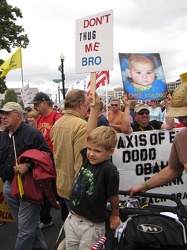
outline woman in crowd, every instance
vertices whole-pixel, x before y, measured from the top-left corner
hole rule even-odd
[[[36,127],[37,127],[37,119],[39,115],[38,114],[35,110],[30,110],[32,111],[28,112],[27,116],[28,120],[28,123],[33,126]]]
[[[162,111],[160,107],[158,107],[158,104],[156,100],[151,100],[150,111],[150,121],[155,120],[162,122]]]

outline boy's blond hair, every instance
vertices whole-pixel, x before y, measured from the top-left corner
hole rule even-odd
[[[117,143],[117,134],[115,130],[111,127],[105,126],[100,126],[96,128],[88,135],[87,140],[88,141],[93,142],[91,143],[97,144],[104,147],[107,151],[111,149],[111,148],[115,148],[115,147]]]

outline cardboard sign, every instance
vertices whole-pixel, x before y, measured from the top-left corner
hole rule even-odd
[[[180,129],[166,130],[155,130],[140,132],[134,132],[130,134],[118,134],[118,142],[115,151],[113,155],[112,160],[114,164],[118,169],[120,176],[120,190],[128,190],[129,188],[144,182],[158,172],[163,168],[168,165],[168,161],[171,147],[176,133],[184,128],[178,128]],[[168,184],[158,188],[152,189],[147,192],[155,193],[159,193],[172,194],[181,199],[182,203],[187,206],[187,175],[184,171],[180,177]],[[154,199],[153,202],[156,203],[164,203],[166,202],[159,199]]]
[[[119,53],[119,57],[124,91],[126,93],[129,100],[158,100],[166,97],[167,91],[167,87],[161,60],[159,53]]]
[[[32,100],[32,92],[30,91],[29,84],[25,85],[21,90],[21,95],[23,103],[25,108],[30,106],[30,104],[29,104]]]
[[[0,177],[0,221],[7,222],[14,222],[14,220],[10,211],[8,207],[4,196],[3,195],[3,183]]]
[[[92,16],[90,16],[76,20],[76,56],[75,67],[76,73],[88,73],[101,71],[106,70],[113,70],[113,11],[109,10]]]

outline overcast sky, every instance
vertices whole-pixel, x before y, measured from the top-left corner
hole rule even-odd
[[[160,53],[165,75],[167,81],[174,81],[178,79],[180,74],[187,72],[187,17],[186,13],[187,7],[187,0],[101,0],[88,1],[86,0],[55,0],[51,1],[37,0],[6,0],[10,4],[20,8],[23,15],[23,19],[18,19],[17,23],[23,26],[27,34],[30,41],[29,45],[26,49],[22,50],[23,64],[23,70],[24,86],[28,83],[30,87],[38,87],[40,91],[46,91],[49,87],[53,94],[53,100],[57,93],[58,84],[53,83],[53,79],[60,79],[61,75],[58,69],[60,62],[60,55],[63,51],[65,58],[65,78],[66,87],[87,74],[81,75],[75,73],[75,27],[77,19],[92,15],[112,9],[113,10],[114,22],[113,29],[114,33],[113,38],[113,54],[114,60],[113,65],[113,69],[110,73],[111,83],[110,87],[122,84],[121,74],[118,53],[132,53],[136,52],[141,53],[147,52],[156,53]],[[20,69],[10,71],[7,75],[7,87],[22,87]],[[5,51],[1,51],[1,59],[6,60],[17,49],[13,49],[10,55]]]

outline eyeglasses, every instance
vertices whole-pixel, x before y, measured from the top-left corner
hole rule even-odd
[[[8,116],[12,114],[11,113],[14,111],[6,111],[8,112],[4,111],[2,113],[1,111],[1,116],[4,115]]]
[[[118,106],[118,104],[111,104],[112,108],[114,106]]]
[[[143,114],[149,115],[149,111],[140,111],[139,110],[138,115],[145,115]]]
[[[0,116],[2,120],[2,116],[9,116],[13,113],[20,113],[17,111],[6,111],[8,112],[4,111],[0,113],[2,114]]]

